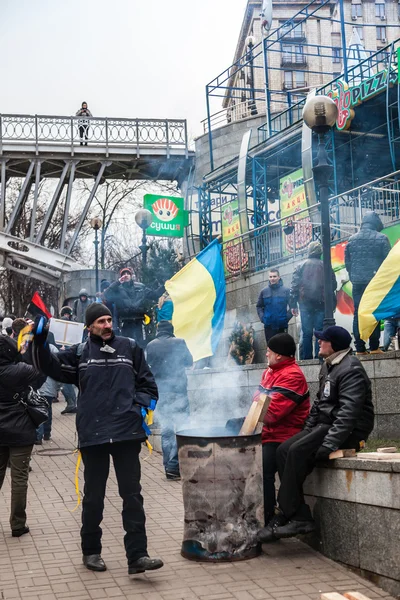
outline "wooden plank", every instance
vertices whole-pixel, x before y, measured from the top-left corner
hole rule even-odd
[[[349,600],[372,600],[367,596],[365,595],[360,592],[347,592],[343,595]]]
[[[368,452],[362,452],[364,453],[359,453],[358,458],[372,460],[380,460],[395,461],[400,460],[400,453],[388,453]]]
[[[263,419],[267,410],[270,400],[268,396],[264,393],[260,393],[257,401],[253,401],[245,420],[240,430],[239,435],[252,435],[254,432],[259,422],[263,421]]]
[[[345,600],[345,596],[344,596],[339,593],[335,592],[332,592],[328,593],[322,593],[320,597],[321,599],[322,600]]]
[[[377,451],[379,453],[397,453],[397,448],[395,447],[381,447],[383,448],[378,448]]]
[[[357,456],[355,449],[340,449],[334,452],[332,452],[329,456],[329,460],[331,460],[343,458],[356,458]]]

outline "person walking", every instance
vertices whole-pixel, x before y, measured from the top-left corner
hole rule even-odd
[[[262,431],[264,506],[265,527],[274,515],[276,502],[275,479],[277,468],[276,454],[280,444],[301,431],[310,410],[310,396],[305,376],[295,360],[296,346],[293,337],[286,333],[281,333],[270,338],[267,353],[268,368],[263,373],[258,393],[254,396],[254,400],[258,400],[259,392],[267,394],[269,404],[264,420]]]
[[[353,332],[355,340],[356,354],[361,355],[368,354],[364,340],[360,338],[358,322],[358,310],[361,299],[366,288],[391,250],[391,245],[386,235],[380,233],[383,228],[383,223],[377,214],[373,211],[369,211],[364,214],[359,232],[351,236],[345,248],[345,264],[352,286],[352,292],[354,307]],[[369,339],[369,349],[371,354],[383,352],[379,349],[380,333],[380,326],[379,322]]]
[[[21,362],[17,347],[17,342],[9,336],[0,335],[0,490],[3,485],[8,463],[10,463],[11,473],[11,505],[10,524],[13,537],[19,537],[29,532],[26,511],[30,459],[36,436],[36,427],[34,423],[21,402],[28,393],[30,386],[37,388],[43,383],[45,379],[38,370],[31,365]]]
[[[91,571],[106,571],[106,565],[101,556],[102,546],[101,542],[102,532],[100,525],[103,518],[104,502],[111,456],[113,460],[120,495],[123,501],[122,519],[125,532],[124,542],[128,564],[128,573],[132,575],[163,567],[161,559],[152,559],[148,556],[144,509],[140,483],[141,471],[139,457],[142,442],[146,440],[146,434],[143,428],[143,413],[155,405],[158,397],[157,386],[145,360],[143,352],[134,340],[114,335],[112,328],[112,317],[108,308],[102,303],[93,303],[86,310],[86,323],[89,333],[88,341],[51,355],[46,341],[47,329],[40,330],[44,317],[35,321],[32,358],[44,373],[58,381],[72,383],[79,386],[80,391],[76,424],[80,449],[84,466],[84,492],[82,516],[81,543],[83,564]]]
[[[158,323],[156,338],[147,345],[146,353],[149,366],[155,378],[159,392],[159,399],[157,407],[157,418],[160,422],[163,459],[163,463],[167,479],[176,480],[180,478],[176,432],[187,422],[189,415],[189,404],[187,392],[187,380],[186,369],[192,367],[193,359],[184,339],[175,337],[173,325],[167,319]]]
[[[322,329],[323,325],[325,305],[324,300],[324,273],[322,257],[322,245],[315,241],[310,243],[308,250],[308,258],[300,265],[296,269],[293,274],[290,292],[291,299],[292,313],[295,316],[299,315],[297,305],[299,305],[301,322],[301,334],[299,352],[301,360],[313,359],[313,347],[312,340],[314,331]],[[331,272],[333,293],[336,291],[337,285],[335,274]],[[316,338],[314,348],[314,358],[317,358],[319,351],[318,342]],[[334,306],[336,303],[336,298],[334,298]]]
[[[358,451],[360,447],[360,442],[367,439],[374,426],[374,409],[372,401],[371,383],[359,359],[351,354],[351,336],[343,327],[331,326],[325,330],[315,332],[320,348],[320,357],[326,359],[319,374],[319,390],[303,430],[281,444],[277,451],[277,462],[280,484],[278,495],[278,503],[279,509],[260,536],[259,541],[265,542],[311,532],[316,528],[310,508],[305,502],[303,491],[304,481],[317,462],[329,460],[330,453],[342,448],[352,448]]]
[[[78,121],[78,126],[80,142],[81,146],[85,145],[85,146],[89,145],[87,143],[89,132],[89,118],[93,116],[88,107],[87,102],[82,102],[81,108],[76,112],[76,116],[81,117]]]
[[[273,268],[269,270],[269,282],[267,286],[261,290],[256,306],[258,315],[261,322],[264,326],[265,338],[268,346],[269,339],[279,333],[283,333],[287,331],[288,325],[291,315],[289,303],[290,295],[290,289],[284,286],[278,269]]]

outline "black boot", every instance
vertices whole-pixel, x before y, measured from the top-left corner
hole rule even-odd
[[[95,554],[91,555],[86,555],[88,556],[83,555],[83,563],[87,569],[94,571],[102,572],[107,570],[106,564],[105,563],[100,554]]]
[[[278,539],[285,538],[293,537],[300,534],[307,534],[313,532],[316,528],[315,522],[313,520],[303,521],[289,520],[285,525],[279,526],[274,530],[274,534]]]
[[[148,570],[155,570],[163,567],[163,561],[160,559],[152,559],[146,556],[141,558],[129,564],[128,574],[131,575],[142,573]]]
[[[12,530],[12,537],[20,537],[25,534],[29,533],[29,527],[25,526],[24,528]]]
[[[287,520],[283,513],[279,511],[272,518],[269,522],[266,527],[262,528],[257,535],[257,540],[262,543],[266,543],[275,541],[279,538],[275,535],[276,528],[285,524]]]

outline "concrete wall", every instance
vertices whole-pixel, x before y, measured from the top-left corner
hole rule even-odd
[[[213,145],[214,169],[237,157],[239,153],[240,147],[244,133],[250,128],[253,129],[251,146],[257,143],[257,128],[265,122],[265,114],[260,116],[247,118],[221,127],[212,131]],[[201,185],[202,179],[211,169],[209,150],[209,141],[208,134],[199,137],[195,140],[196,166],[194,185]]]
[[[400,528],[400,461],[376,461],[362,459],[362,454],[355,459],[343,459],[332,461],[328,468],[316,468],[307,479],[304,488],[306,500],[312,508],[317,524],[317,533],[303,539],[330,558],[350,566],[394,596],[400,597],[400,569],[399,550]]]
[[[96,292],[95,277],[95,269],[86,269],[84,270],[80,270],[72,271],[67,277],[65,281],[63,290],[64,294],[64,298],[70,301],[77,298],[79,293],[80,289],[85,288],[91,297],[94,297]],[[115,281],[118,275],[115,271],[99,269],[99,284],[103,278],[111,282]]]

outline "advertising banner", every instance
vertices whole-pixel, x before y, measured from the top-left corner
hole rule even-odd
[[[184,236],[184,229],[188,224],[188,211],[184,210],[184,199],[180,197],[170,197],[161,195],[147,194],[144,197],[144,208],[149,210],[153,216],[153,220],[147,231],[147,235],[165,237],[175,237],[180,238]]]
[[[223,207],[222,206],[221,215],[222,240],[225,246],[224,259],[224,268],[226,274],[233,274],[238,273],[247,266],[248,261],[248,257],[244,250],[244,247],[241,238],[237,239],[241,235],[241,231],[239,214],[238,201],[236,199]]]
[[[282,223],[282,236],[283,254],[287,256],[303,249],[312,241],[312,224],[308,212],[300,212],[307,208],[307,203],[302,168],[280,179],[280,217],[285,220]]]

